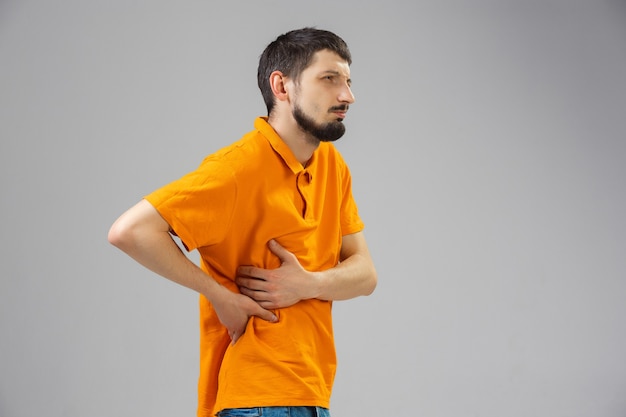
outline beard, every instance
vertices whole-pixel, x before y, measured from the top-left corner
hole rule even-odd
[[[301,130],[307,133],[319,141],[326,142],[332,142],[337,140],[342,137],[345,132],[345,126],[340,119],[326,123],[316,123],[312,118],[305,114],[303,110],[298,105],[294,105],[293,116]],[[329,111],[340,110],[345,110],[346,106],[332,107]]]

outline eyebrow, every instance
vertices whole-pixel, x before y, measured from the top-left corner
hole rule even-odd
[[[341,77],[342,75],[339,71],[331,70],[325,70],[320,73],[320,76],[329,75],[339,76]],[[348,78],[347,81],[350,85],[352,81],[351,78]]]

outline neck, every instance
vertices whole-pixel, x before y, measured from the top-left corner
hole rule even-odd
[[[314,151],[319,147],[319,140],[304,132],[300,128],[293,119],[281,118],[270,115],[268,122],[290,149],[301,164],[305,166],[312,156]]]

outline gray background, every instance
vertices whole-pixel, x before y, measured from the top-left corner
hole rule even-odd
[[[347,39],[354,56],[352,73],[357,101],[347,118],[348,133],[338,144],[353,170],[354,187],[381,282],[373,296],[334,304],[340,364],[332,403],[334,417],[373,416],[589,416],[626,416],[626,256],[626,4],[622,1],[288,1],[5,1],[0,2],[0,147],[2,239],[0,297],[0,417],[192,416],[195,411],[198,349],[196,295],[143,269],[106,242],[106,232],[115,218],[145,194],[196,167],[204,156],[240,137],[265,110],[255,80],[258,54],[280,33],[309,24],[334,31]]]

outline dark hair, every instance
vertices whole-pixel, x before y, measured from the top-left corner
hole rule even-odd
[[[336,53],[350,65],[352,61],[350,52],[345,41],[332,32],[310,27],[293,30],[279,36],[273,42],[268,45],[260,57],[257,74],[258,82],[269,116],[274,106],[274,98],[269,81],[271,73],[278,70],[286,76],[297,80],[302,72],[309,66],[315,53],[321,50],[329,50]]]

